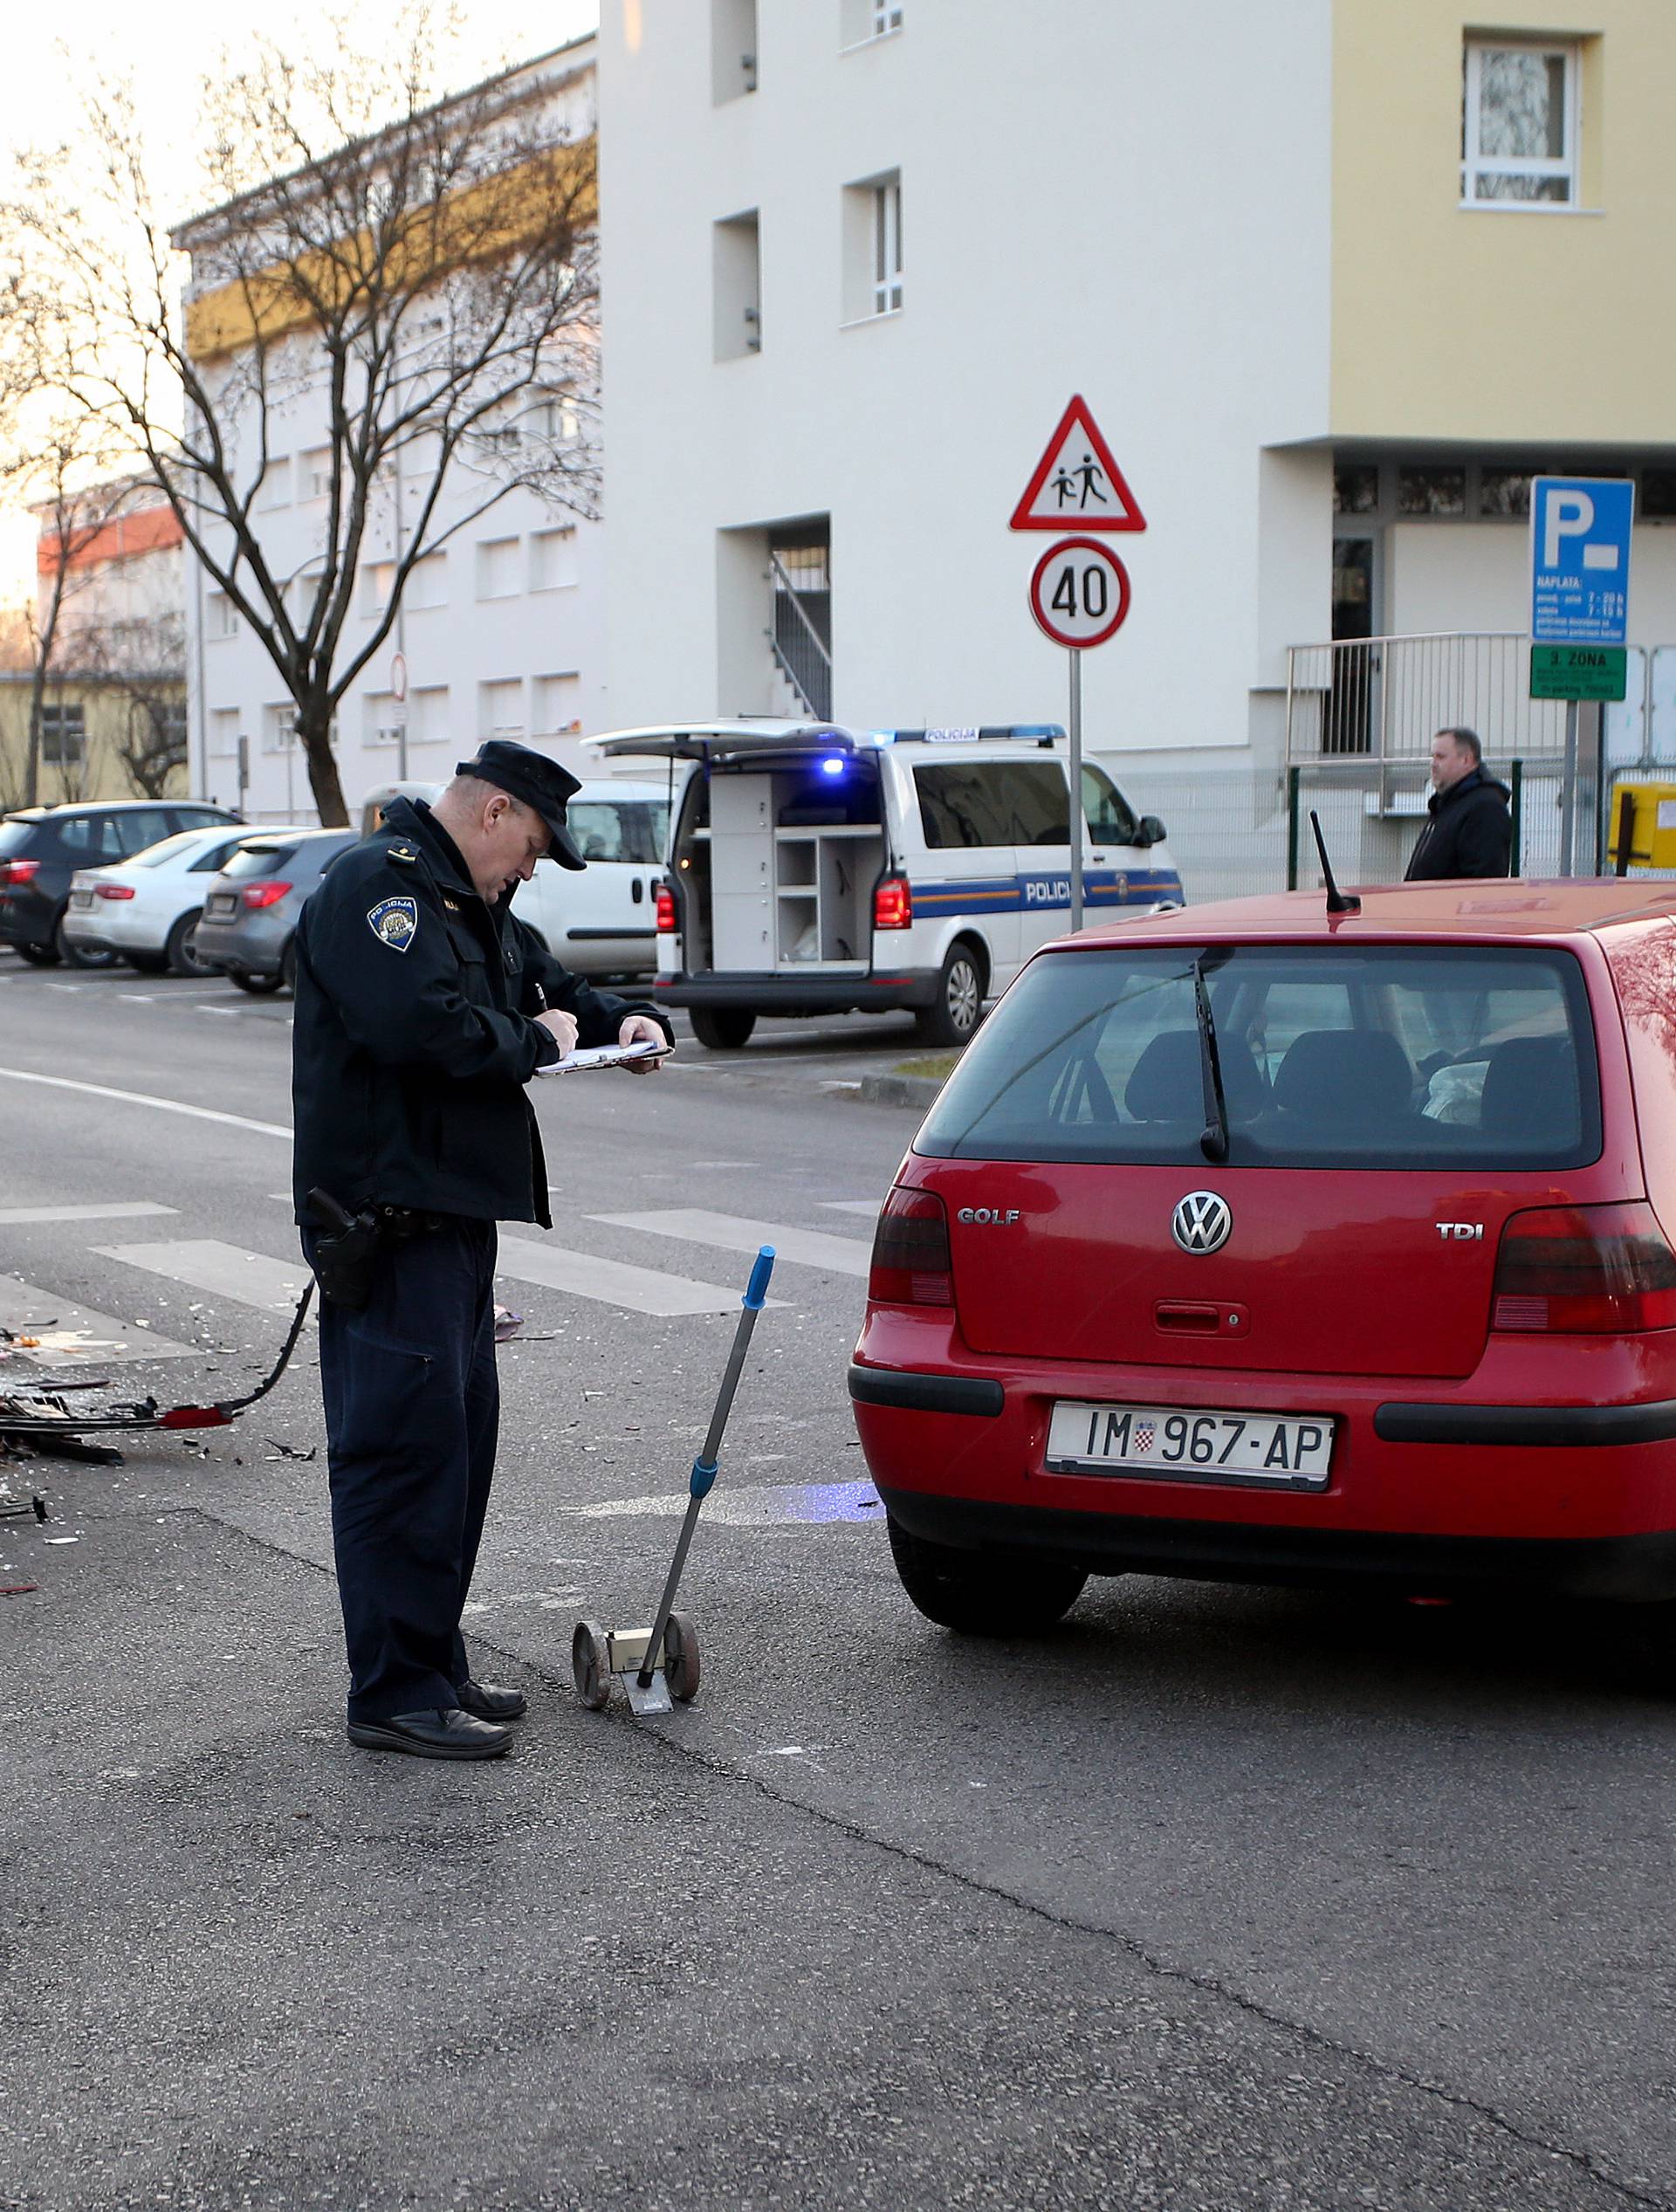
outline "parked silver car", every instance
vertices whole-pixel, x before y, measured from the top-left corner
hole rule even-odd
[[[294,936],[303,904],[334,859],[358,842],[359,832],[350,828],[299,830],[290,828],[251,833],[210,885],[194,942],[197,958],[205,968],[227,974],[236,985],[251,993],[264,993],[293,986],[295,972]]]

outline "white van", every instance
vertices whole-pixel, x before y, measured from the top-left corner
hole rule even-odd
[[[927,1041],[962,1045],[976,1028],[986,999],[999,993],[1034,951],[1068,924],[1070,853],[1066,735],[1056,724],[855,732],[829,724],[751,719],[627,731],[587,741],[606,755],[658,756],[693,763],[672,827],[668,887],[658,901],[656,1000],[688,1008],[698,1041],[715,1049],[743,1046],[759,1016],[912,1008]],[[1118,905],[1145,910],[1182,903],[1181,886],[1156,817],[1137,817],[1102,766],[1085,759],[1082,770],[1084,902],[1091,919]]]
[[[588,978],[649,976],[656,967],[656,893],[663,878],[663,856],[668,845],[672,786],[667,778],[642,780],[613,778],[585,781],[567,804],[566,822],[587,865],[582,872],[544,864],[513,891],[512,910],[567,969]]]

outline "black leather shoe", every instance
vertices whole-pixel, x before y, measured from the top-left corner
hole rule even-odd
[[[486,1721],[505,1722],[521,1718],[528,1709],[525,1694],[514,1688],[480,1683],[469,1679],[458,1686],[457,1693],[461,1707],[467,1713]]]
[[[347,1732],[351,1741],[366,1748],[397,1751],[423,1757],[444,1759],[483,1759],[497,1756],[509,1749],[512,1739],[508,1729],[477,1718],[458,1707],[397,1714],[375,1721],[348,1721]]]

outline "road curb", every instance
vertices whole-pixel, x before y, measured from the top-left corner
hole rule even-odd
[[[937,1100],[944,1085],[935,1078],[869,1073],[861,1078],[860,1095],[864,1102],[895,1106],[912,1106],[924,1110]]]

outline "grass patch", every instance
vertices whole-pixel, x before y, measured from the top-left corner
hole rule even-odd
[[[896,1064],[891,1072],[905,1076],[927,1078],[940,1082],[944,1081],[961,1058],[961,1051],[957,1048],[918,1056]]]

